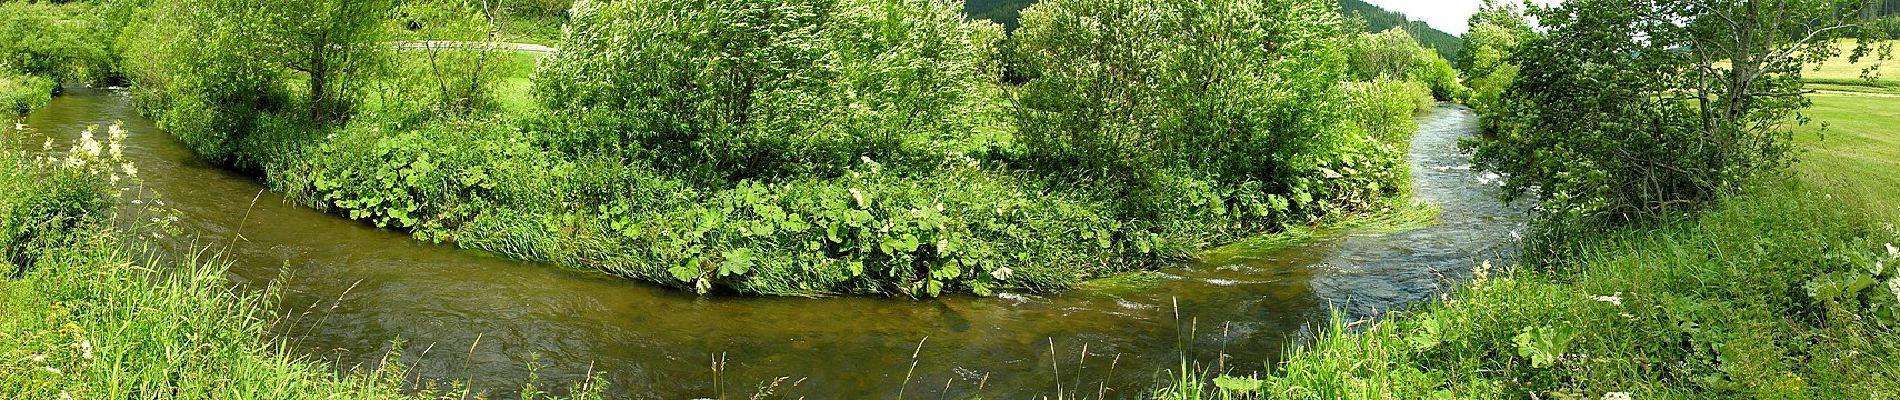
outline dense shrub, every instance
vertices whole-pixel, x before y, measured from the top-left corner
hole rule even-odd
[[[1015,40],[1018,68],[1028,80],[1017,98],[1019,133],[1027,164],[1052,175],[1083,182],[1105,198],[1117,199],[1121,217],[1165,227],[1184,224],[1200,225],[1188,231],[1213,232],[1226,225],[1243,232],[1269,229],[1297,217],[1323,214],[1336,199],[1373,197],[1396,181],[1348,188],[1329,185],[1331,181],[1355,177],[1370,158],[1351,150],[1362,137],[1341,114],[1339,84],[1345,78],[1344,60],[1338,54],[1339,19],[1325,2],[1223,1],[1204,3],[1163,3],[1117,0],[1043,1],[1025,11]]]
[[[57,83],[50,79],[42,77],[29,75],[18,75],[4,71],[0,71],[0,112],[10,112],[22,114],[44,106],[48,103],[57,87]]]
[[[90,3],[63,4],[26,2],[0,2],[0,68],[50,78],[56,81],[104,81],[111,73],[111,55],[108,50],[110,34],[102,28],[103,21],[97,13],[97,8]]]
[[[1423,83],[1430,89],[1430,95],[1437,100],[1448,101],[1461,99],[1467,96],[1465,87],[1459,83],[1457,73],[1446,60],[1435,51],[1420,45],[1416,39],[1406,30],[1395,28],[1383,32],[1373,33],[1348,32],[1343,49],[1345,53],[1352,78],[1369,81],[1379,79],[1408,80]]]
[[[390,46],[382,40],[383,22],[390,5],[377,1],[283,1],[184,0],[156,2],[138,13],[137,24],[128,28],[124,71],[134,84],[140,104],[165,128],[209,160],[254,170],[263,168],[257,160],[275,156],[244,153],[238,148],[273,117],[296,117],[304,125],[323,125],[346,119],[353,111],[366,83],[384,69],[380,56]]]
[[[971,114],[990,98],[996,77],[994,50],[1002,32],[992,23],[966,21],[957,6],[941,1],[805,0],[756,1],[652,0],[579,4],[574,10],[572,29],[560,45],[563,50],[544,63],[535,80],[539,99],[558,114],[588,121],[565,147],[572,152],[612,151],[650,161],[662,169],[684,171],[715,181],[795,176],[805,174],[836,175],[860,156],[871,156],[896,166],[933,166],[949,152],[978,150],[984,145],[967,140],[976,125]]]
[[[43,253],[69,246],[73,239],[72,232],[75,227],[98,218],[111,203],[100,194],[104,183],[96,177],[71,168],[50,168],[20,152],[9,150],[0,152],[0,249],[5,249],[2,260],[17,269],[0,269],[0,277],[16,277],[26,272],[23,268],[36,264]]]
[[[1505,90],[1515,81],[1520,68],[1509,59],[1522,43],[1535,35],[1517,4],[1495,0],[1487,0],[1479,12],[1470,17],[1470,30],[1464,37],[1465,46],[1460,49],[1459,68],[1471,93],[1465,103],[1479,113],[1481,129],[1487,133],[1495,133],[1499,128],[1501,99]]]
[[[1844,3],[1828,0],[1785,0],[1775,5],[1785,10],[1777,18],[1740,12],[1747,6],[1713,1],[1700,7],[1675,7],[1625,0],[1601,0],[1539,10],[1536,16],[1547,32],[1520,45],[1512,59],[1521,67],[1496,110],[1501,128],[1495,139],[1476,142],[1478,162],[1507,174],[1506,189],[1510,197],[1533,196],[1553,221],[1593,220],[1615,222],[1638,220],[1712,202],[1763,174],[1785,167],[1792,160],[1790,127],[1808,122],[1797,112],[1809,105],[1800,81],[1805,67],[1843,54],[1829,43],[1857,22],[1837,9]],[[1782,17],[1814,22],[1797,25],[1781,24]],[[1851,59],[1866,55],[1867,36]],[[1688,24],[1656,24],[1652,21],[1694,21]],[[1730,14],[1747,16],[1732,22],[1721,21]],[[1727,43],[1721,46],[1700,46],[1712,42]]]

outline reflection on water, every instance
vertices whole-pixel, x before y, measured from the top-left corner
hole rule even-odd
[[[289,204],[253,179],[207,165],[136,112],[124,94],[76,87],[27,119],[25,131],[1,128],[24,143],[73,139],[85,126],[125,121],[128,157],[138,162],[148,183],[182,211],[183,226],[201,242],[227,242],[243,233],[232,251],[231,279],[254,287],[281,278],[288,321],[279,329],[302,353],[347,367],[372,366],[401,338],[403,363],[426,378],[463,380],[504,397],[526,380],[529,361],[539,359],[542,382],[572,382],[593,374],[609,382],[614,397],[679,398],[714,396],[746,397],[761,383],[784,377],[779,393],[816,398],[887,398],[899,393],[930,398],[981,393],[990,398],[1023,398],[1083,387],[1117,397],[1143,393],[1155,383],[1158,368],[1177,366],[1184,350],[1201,363],[1246,373],[1277,357],[1284,342],[1337,305],[1362,315],[1425,298],[1469,273],[1474,260],[1504,252],[1521,213],[1495,203],[1492,191],[1455,151],[1455,140],[1474,131],[1474,116],[1466,108],[1442,107],[1426,118],[1412,150],[1417,197],[1443,207],[1439,225],[1414,231],[1323,240],[1279,251],[1174,267],[1133,288],[1104,288],[1054,295],[1005,294],[994,298],[955,297],[918,301],[876,298],[704,298],[610,276],[503,259],[410,240],[405,236]],[[916,371],[907,388],[904,380],[914,361]],[[715,374],[714,359],[726,360]]]

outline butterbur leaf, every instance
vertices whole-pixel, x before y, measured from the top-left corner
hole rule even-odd
[[[722,260],[719,266],[719,271],[721,276],[730,276],[747,274],[754,265],[755,258],[751,249],[747,248],[739,248],[726,251],[721,253]]]

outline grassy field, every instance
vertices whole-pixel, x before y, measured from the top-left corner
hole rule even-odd
[[[1270,376],[1206,378],[1218,371],[1185,374],[1155,396],[1168,399],[1249,398],[1541,398],[1564,399],[1659,398],[1892,398],[1900,394],[1900,341],[1894,340],[1900,320],[1900,278],[1893,267],[1900,264],[1900,211],[1900,129],[1900,102],[1879,86],[1851,92],[1827,90],[1813,95],[1815,125],[1797,128],[1796,140],[1806,151],[1793,171],[1695,214],[1652,225],[1574,237],[1554,267],[1524,271],[1502,264],[1479,266],[1476,279],[1444,299],[1386,319],[1352,324],[1336,320],[1327,334],[1291,354]],[[1821,71],[1837,75],[1857,68],[1830,63]]]

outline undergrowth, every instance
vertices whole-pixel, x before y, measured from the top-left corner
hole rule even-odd
[[[1275,372],[1263,377],[1224,377],[1215,381],[1191,375],[1156,395],[1161,398],[1597,398],[1607,396],[1719,398],[1875,398],[1900,392],[1900,365],[1888,361],[1900,355],[1900,343],[1891,340],[1900,321],[1899,296],[1900,235],[1890,222],[1867,218],[1812,184],[1777,181],[1728,200],[1704,214],[1643,227],[1599,233],[1577,233],[1561,260],[1537,270],[1480,266],[1475,280],[1444,298],[1402,315],[1353,326],[1338,320],[1316,342],[1293,350]]]
[[[323,361],[299,357],[281,340],[270,336],[281,317],[273,312],[277,291],[236,288],[224,276],[228,265],[210,250],[174,252],[160,240],[176,233],[172,212],[162,206],[162,199],[139,185],[138,169],[120,155],[123,132],[114,127],[103,142],[86,133],[77,147],[67,153],[0,151],[0,241],[6,256],[0,259],[0,398],[33,399],[90,398],[130,399],[463,398],[480,395],[455,382],[427,382],[414,380],[394,353],[379,367],[345,374]],[[576,398],[599,397],[601,382],[584,382],[567,390]],[[529,386],[520,393],[531,399],[543,392]]]

